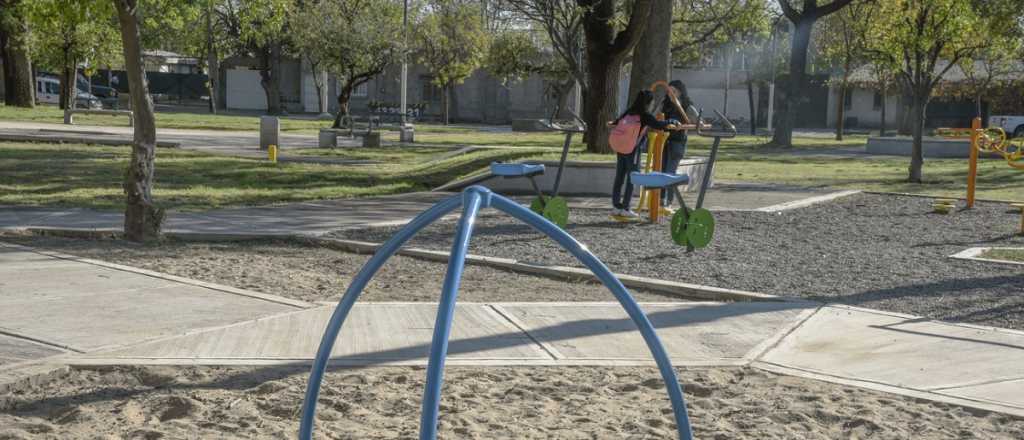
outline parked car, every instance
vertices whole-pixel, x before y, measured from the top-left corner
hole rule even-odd
[[[42,103],[59,104],[60,100],[60,81],[56,78],[40,76],[36,78],[36,101]],[[77,108],[99,109],[103,108],[102,101],[93,94],[79,90],[76,97],[75,106]]]
[[[996,128],[996,127],[1001,128],[1011,137],[1017,138],[1024,137],[1024,116],[991,116],[989,119],[989,127]]]

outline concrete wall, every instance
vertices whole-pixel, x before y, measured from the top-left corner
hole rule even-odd
[[[229,69],[226,73],[226,106],[230,109],[257,110],[265,110],[267,106],[266,96],[260,82],[260,77],[258,72],[254,70],[240,69]]]
[[[879,128],[881,124],[881,109],[874,107],[875,90],[856,88],[852,90],[851,107],[845,110],[843,118],[857,118],[857,128]],[[899,96],[887,96],[886,103],[886,129],[895,129],[902,119],[902,108]],[[830,87],[827,110],[828,114],[827,121],[828,127],[834,128],[836,121],[837,106],[840,93],[838,87]]]

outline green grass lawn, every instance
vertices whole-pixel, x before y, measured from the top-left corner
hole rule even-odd
[[[430,189],[485,166],[495,160],[516,160],[536,152],[527,149],[485,150],[438,161],[433,148],[398,154],[389,151],[357,153],[367,158],[384,160],[382,164],[353,166],[302,164],[271,164],[261,160],[227,157],[173,149],[161,149],[157,151],[155,197],[161,206],[184,210],[199,210],[230,206],[247,206],[283,202],[379,195]],[[129,148],[75,145],[0,143],[0,205],[78,206],[103,209],[122,209],[124,198],[120,185],[129,154]]]
[[[1024,262],[1024,247],[1019,249],[992,249],[985,252],[979,257],[983,258],[1019,262]]]
[[[185,129],[208,130],[254,131],[259,129],[259,116],[252,114],[223,114],[211,115],[197,108],[195,112],[156,112],[156,125],[162,129]],[[54,105],[39,105],[32,109],[5,106],[0,103],[0,120],[59,124],[63,122],[63,111]],[[321,128],[330,127],[333,121],[312,119],[307,116],[280,116],[280,130],[293,133],[314,134]],[[87,115],[75,115],[76,125],[129,127],[128,118],[123,116]],[[460,126],[446,126],[439,124],[425,123],[416,125],[417,135],[429,137],[434,134],[453,133],[472,133],[477,132],[472,127]],[[398,133],[386,133],[385,138],[398,140]],[[392,126],[387,126],[388,131],[397,129]]]

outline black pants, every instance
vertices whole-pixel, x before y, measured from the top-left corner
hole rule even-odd
[[[629,210],[629,208],[634,188],[629,175],[632,172],[637,170],[637,162],[639,155],[640,147],[638,146],[631,154],[624,154],[616,153],[617,158],[616,169],[612,192],[612,203],[615,209]],[[626,186],[623,192],[623,185]]]
[[[685,156],[687,141],[686,136],[681,139],[671,139],[666,142],[662,157],[662,172],[669,174],[677,174],[679,163]],[[661,191],[661,206],[669,207],[674,199],[674,191],[667,188]]]

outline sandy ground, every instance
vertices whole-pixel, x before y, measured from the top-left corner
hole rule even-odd
[[[336,301],[341,297],[351,279],[370,256],[288,241],[223,242],[213,243],[167,242],[159,245],[137,245],[118,240],[97,240],[50,237],[9,237],[0,237],[7,242],[57,251],[82,257],[112,262],[205,281],[308,301]],[[465,302],[591,301],[614,301],[614,297],[601,285],[589,281],[572,283],[485,267],[466,265],[458,299]],[[446,264],[399,256],[395,256],[382,268],[361,297],[362,301],[438,301]],[[632,289],[632,293],[639,301],[660,302],[683,300],[679,297]]]
[[[305,387],[306,368],[200,368],[139,367],[73,371],[67,379],[17,396],[0,413],[0,439],[148,439],[293,438],[298,422],[297,413]],[[1024,419],[747,369],[681,370],[697,439],[1024,439]],[[519,439],[617,439],[674,438],[674,425],[665,391],[656,370],[644,368],[450,368],[441,406],[440,439],[514,438]],[[378,368],[359,370],[334,370],[326,378],[318,411],[318,438],[355,439],[415,438],[424,373],[420,368]]]

